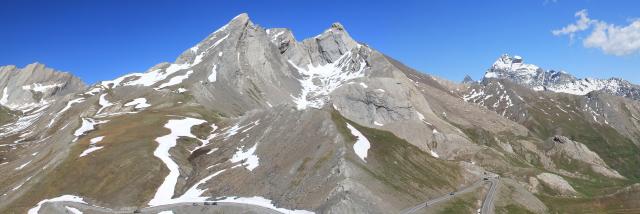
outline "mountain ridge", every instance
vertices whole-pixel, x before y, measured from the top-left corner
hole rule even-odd
[[[15,213],[65,213],[69,207],[83,211],[113,212],[117,210],[151,212],[169,211],[201,213],[251,211],[267,209],[285,213],[383,213],[398,212],[480,181],[488,176],[500,175],[503,180],[496,209],[517,209],[537,213],[548,213],[558,210],[553,197],[575,203],[590,200],[602,191],[623,189],[638,180],[638,147],[632,136],[638,136],[640,105],[637,101],[597,92],[581,96],[532,90],[505,79],[487,79],[477,84],[458,84],[417,71],[352,38],[342,24],[333,24],[321,34],[298,42],[290,30],[283,28],[263,28],[252,22],[247,14],[240,14],[196,44],[182,52],[173,63],[159,63],[143,73],[133,73],[96,83],[84,89],[58,97],[50,103],[15,116],[0,135],[0,212]],[[192,206],[212,202],[217,206]],[[472,190],[480,198],[483,189]],[[470,204],[470,213],[477,208]],[[242,207],[229,206],[230,202]]]
[[[545,70],[534,64],[526,64],[522,57],[516,55],[512,57],[507,54],[503,54],[486,72],[482,79],[496,78],[501,79],[508,79],[519,84],[529,87],[537,91],[548,91],[565,93],[579,95],[585,95],[590,92],[601,90],[613,95],[625,97],[636,100],[640,100],[640,86],[634,84],[621,78],[613,77],[606,79],[584,78],[580,79],[564,71]]]

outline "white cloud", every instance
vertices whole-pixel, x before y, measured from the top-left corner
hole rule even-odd
[[[587,11],[583,9],[583,10],[576,12],[575,15],[579,19],[575,22],[577,23],[570,24],[566,26],[559,30],[553,30],[552,33],[557,36],[562,35],[569,35],[570,38],[573,39],[575,35],[575,33],[586,30],[590,27],[593,22],[588,16],[588,15]]]
[[[567,34],[572,42],[577,33],[585,31],[591,30],[590,34],[583,40],[583,45],[588,48],[599,48],[605,53],[620,56],[632,54],[640,51],[640,19],[632,19],[629,25],[625,26],[619,26],[599,20],[589,18],[586,10],[577,11],[575,15],[578,19],[575,23],[569,24],[561,29],[552,31],[553,35],[559,36]]]

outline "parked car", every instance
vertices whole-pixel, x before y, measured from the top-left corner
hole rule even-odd
[[[456,192],[452,192],[448,194],[451,195],[453,196],[455,193]]]

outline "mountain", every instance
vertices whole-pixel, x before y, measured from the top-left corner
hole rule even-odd
[[[78,92],[84,90],[86,86],[80,79],[68,73],[59,71],[49,68],[42,64],[36,63],[27,65],[25,68],[18,68],[12,65],[4,66],[0,66],[0,88],[2,88],[0,99],[0,105],[7,107],[13,110],[27,111],[50,102],[55,99],[63,96],[67,94]]]
[[[477,82],[473,80],[469,75],[465,75],[465,76],[462,82],[464,84],[470,84],[475,82]]]
[[[625,80],[619,78],[601,79],[587,78],[579,79],[572,75],[563,71],[545,70],[533,64],[526,64],[521,56],[511,56],[504,54],[489,68],[485,74],[483,79],[497,78],[498,79],[506,79],[530,88],[537,91],[548,91],[579,95],[583,95],[595,91],[603,91],[609,94],[630,98],[631,99],[640,100],[640,86],[631,83]]]
[[[42,64],[36,63],[32,63],[21,69],[12,65],[0,67],[0,88],[2,88],[0,99],[0,137],[4,137],[22,132],[30,126],[34,124],[36,119],[44,114],[43,110],[68,94],[76,93],[84,90],[86,86],[80,79],[68,73],[57,71]]]
[[[0,213],[62,213],[80,211],[88,213],[140,212],[219,213],[396,213],[421,209],[431,212],[474,212],[482,207],[476,202],[488,198],[484,203],[497,212],[562,212],[565,204],[592,209],[588,205],[595,200],[621,199],[595,208],[638,208],[632,199],[640,193],[633,185],[640,179],[637,141],[640,107],[637,101],[596,91],[583,96],[532,90],[509,80],[485,78],[482,82],[459,84],[419,72],[351,37],[343,25],[335,23],[316,37],[298,40],[288,28],[266,29],[252,22],[247,14],[240,14],[170,62],[160,63],[141,73],[133,73],[92,85],[50,95],[36,109],[21,111],[26,103],[3,104],[8,119],[0,136]],[[575,106],[558,125],[537,105],[554,105],[553,99]],[[21,93],[19,84],[7,92],[10,99]],[[421,207],[430,199],[441,201],[426,208]],[[17,76],[8,72],[0,75]]]

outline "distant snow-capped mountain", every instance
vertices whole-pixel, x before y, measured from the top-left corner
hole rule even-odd
[[[491,78],[500,79],[508,79],[518,84],[523,85],[537,91],[549,91],[579,95],[584,95],[594,91],[603,91],[613,95],[625,97],[637,100],[640,100],[640,86],[631,83],[625,80],[618,78],[603,79],[587,78],[579,79],[572,75],[564,71],[545,70],[534,64],[526,64],[521,56],[511,56],[507,54],[502,54],[497,60],[487,71],[482,80]]]

